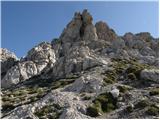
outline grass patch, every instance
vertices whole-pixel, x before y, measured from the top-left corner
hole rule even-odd
[[[155,88],[153,89],[149,92],[150,96],[159,95],[159,88]]]

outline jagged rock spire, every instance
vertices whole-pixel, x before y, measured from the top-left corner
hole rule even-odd
[[[97,39],[96,29],[94,25],[92,23],[93,19],[89,12],[88,12],[86,8],[82,13],[82,14],[79,12],[75,12],[73,19],[71,21],[64,30],[60,37],[60,39],[64,42],[71,42],[81,39],[86,40],[91,39],[89,40],[96,39]]]

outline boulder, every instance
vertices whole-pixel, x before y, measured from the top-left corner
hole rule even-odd
[[[141,55],[146,56],[156,56],[156,52],[151,49],[152,48],[145,46],[147,47],[142,48],[140,51]]]
[[[87,76],[83,76],[77,79],[76,80],[73,84],[65,89],[66,91],[79,92],[77,93],[84,92],[90,92],[88,93],[93,92],[98,93],[100,91],[103,84],[103,80],[100,76],[94,75],[85,75]]]
[[[13,67],[9,70],[8,71],[6,75],[4,77],[1,82],[2,88],[7,88],[13,85],[17,84],[22,81],[30,78],[35,75],[37,75],[37,69],[35,64],[31,61],[27,61],[22,63],[17,63],[19,64]]]
[[[138,39],[132,39],[134,40],[129,40],[125,41],[126,46],[133,49],[138,49],[139,50],[148,45],[143,41]]]
[[[140,75],[141,79],[154,81],[155,82],[159,82],[159,70],[157,69],[145,69],[141,71]]]
[[[112,88],[112,90],[110,92],[114,98],[118,98],[119,94],[119,90],[116,88]]]
[[[1,87],[3,88],[7,88],[18,83],[19,83],[20,79],[20,71],[18,66],[15,66],[10,69],[8,71],[4,77],[1,81]]]

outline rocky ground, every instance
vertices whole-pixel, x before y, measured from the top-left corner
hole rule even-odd
[[[49,118],[47,119],[60,118],[76,119],[107,118],[130,118],[134,119],[139,118],[143,119],[146,118],[159,118],[159,66],[158,68],[159,60],[159,40],[151,36],[150,33],[143,32],[137,34],[127,33],[123,36],[118,36],[106,23],[101,21],[93,25],[93,18],[86,9],[82,13],[76,12],[73,18],[63,31],[59,38],[52,40],[51,43],[43,42],[31,49],[25,57],[18,59],[14,54],[5,49],[1,48],[1,99],[2,103],[1,112],[1,118],[17,119],[24,118]]]

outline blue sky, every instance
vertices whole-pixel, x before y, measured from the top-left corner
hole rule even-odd
[[[118,35],[122,35],[127,32],[131,32],[135,33],[142,32],[150,32],[154,37],[158,37],[158,2],[52,2],[35,2],[2,2],[1,9],[2,31],[1,36],[2,34],[2,46],[0,47],[6,48],[14,52],[18,57],[26,55],[28,50],[29,50],[33,47],[39,43],[43,41],[50,41],[54,38],[58,38],[61,33],[73,16],[75,11],[81,11],[87,8],[92,15],[94,19],[94,23],[101,20],[105,21],[109,26],[115,30]]]

